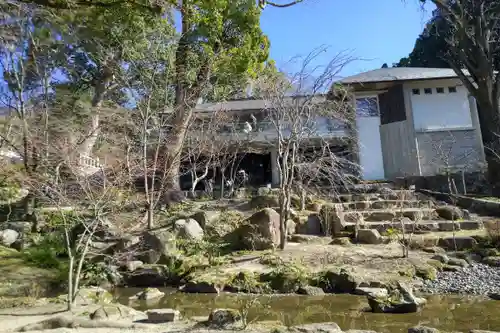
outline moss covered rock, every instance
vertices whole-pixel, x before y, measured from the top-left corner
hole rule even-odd
[[[436,280],[437,276],[437,269],[431,265],[427,264],[418,264],[416,265],[415,266],[415,275],[425,280]]]

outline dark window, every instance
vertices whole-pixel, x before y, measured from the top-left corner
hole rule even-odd
[[[455,93],[457,92],[457,88],[453,86],[452,86],[448,88],[450,94],[451,93]]]
[[[358,116],[366,117],[379,116],[378,103],[378,101],[376,97],[368,97],[364,98],[357,98],[356,101],[356,112]]]
[[[437,89],[436,87],[436,92],[439,94],[443,94],[444,92],[444,88],[442,87],[438,87]]]
[[[420,89],[412,89],[412,94],[415,95],[420,95]]]
[[[432,94],[432,89],[430,88],[424,88],[424,93],[427,94]]]

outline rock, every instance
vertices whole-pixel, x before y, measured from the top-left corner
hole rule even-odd
[[[323,235],[328,235],[337,236],[343,231],[346,224],[344,217],[344,213],[342,204],[331,204],[327,205],[323,205],[321,210],[319,216],[321,223],[321,230]]]
[[[476,247],[477,243],[477,242],[474,238],[466,236],[458,236],[454,237],[450,237],[440,238],[438,242],[438,245],[449,250],[455,250],[455,242],[456,244],[456,250],[460,251],[463,250],[472,249]]]
[[[472,216],[469,210],[465,209],[462,209],[462,215],[464,220],[472,220]]]
[[[378,333],[375,331],[365,330],[361,330],[351,329],[343,332],[348,333]]]
[[[410,220],[414,222],[418,222],[422,220],[424,216],[422,211],[420,210],[410,210],[412,211],[407,211],[403,212],[403,217],[409,218]]]
[[[312,296],[323,295],[325,294],[322,288],[311,286],[302,286],[298,288],[297,293],[303,295],[310,295]]]
[[[306,224],[306,233],[309,235],[323,235],[322,229],[322,225],[321,220],[318,214],[312,214],[308,216]]]
[[[112,294],[106,290],[100,287],[86,287],[79,290],[75,299],[75,304],[78,305],[103,304],[108,304],[112,303],[114,299]],[[67,299],[67,295],[59,295],[58,299],[66,301]]]
[[[458,220],[463,218],[463,213],[461,209],[455,206],[447,205],[445,206],[441,206],[436,208],[435,210],[439,217],[446,220]]]
[[[500,293],[489,293],[488,296],[489,297],[494,300],[500,300]]]
[[[396,213],[393,211],[383,211],[377,212],[379,211],[375,211],[371,213],[365,218],[366,221],[375,222],[391,221],[396,217]]]
[[[201,281],[203,282],[197,282],[191,281],[184,285],[179,288],[180,291],[187,293],[200,293],[205,294],[216,293],[216,294],[220,293],[220,292],[222,288],[212,283]]]
[[[178,321],[180,318],[180,313],[178,310],[170,309],[153,309],[146,311],[146,313],[148,318],[148,322],[153,323],[161,323]]]
[[[136,311],[121,305],[104,305],[93,312],[89,315],[90,319],[95,320],[117,320],[129,317],[131,311],[134,312]]]
[[[287,235],[291,235],[295,234],[296,230],[296,223],[292,220],[288,220],[286,221]]]
[[[249,204],[251,208],[256,209],[268,208],[277,207],[279,206],[279,203],[278,196],[270,194],[266,195],[259,195],[252,198]]]
[[[448,262],[448,265],[452,266],[467,267],[469,266],[469,263],[464,259],[454,258],[450,258]]]
[[[443,248],[439,247],[426,247],[421,250],[427,253],[445,254],[446,252]]]
[[[439,333],[439,331],[438,329],[424,326],[415,326],[408,329],[408,333]]]
[[[436,280],[437,276],[437,269],[434,267],[430,265],[426,264],[416,264],[415,267],[415,275],[425,280]]]
[[[355,289],[354,293],[357,295],[362,295],[364,296],[371,295],[376,298],[381,297],[387,297],[389,293],[387,289],[385,288],[377,288],[363,287],[359,287]]]
[[[442,270],[446,272],[456,272],[460,271],[461,268],[459,266],[443,265]]]
[[[345,270],[346,269],[341,269],[340,272],[332,271],[328,271],[324,273],[323,279],[326,284],[324,289],[328,292],[345,293],[352,293],[360,286],[362,282],[360,278]]]
[[[129,296],[129,300],[149,300],[153,299],[162,298],[165,294],[166,293],[162,292],[156,288],[148,288],[142,291],[141,291],[134,295],[130,297]]]
[[[368,244],[380,244],[382,241],[382,237],[378,231],[379,230],[373,229],[359,229],[357,235],[357,239],[359,243]]]
[[[296,234],[290,236],[289,239],[290,242],[299,243],[324,243],[323,241],[326,237],[311,235]]]
[[[16,231],[21,234],[23,234],[31,232],[31,231],[33,224],[32,222],[26,221],[11,221],[6,224],[6,229],[11,229]]]
[[[291,332],[310,333],[340,333],[342,332],[341,328],[335,323],[332,322],[328,323],[320,323],[308,324],[297,326],[291,327],[290,330]]]
[[[244,225],[238,228],[237,232],[245,249],[260,250],[272,249],[279,245],[280,241],[280,215],[273,209],[269,208],[265,208],[253,214],[253,215],[246,220]]]
[[[145,264],[141,261],[137,260],[132,260],[134,261],[130,261],[125,264],[126,270],[130,272],[133,272],[142,267]]]
[[[8,247],[12,245],[12,244],[16,242],[20,235],[19,232],[16,231],[11,229],[5,229],[7,230],[0,231],[0,244]]]
[[[214,309],[210,314],[207,323],[210,326],[215,328],[224,329],[232,328],[236,326],[241,325],[241,314],[237,310],[229,309]]]
[[[191,240],[202,240],[204,235],[204,231],[195,219],[190,218],[186,220],[182,219],[175,222],[175,228],[177,232],[178,237]]]
[[[435,255],[430,259],[436,260],[442,263],[443,264],[447,264],[450,259],[446,254],[440,253]]]
[[[351,241],[349,237],[335,237],[337,238],[333,238],[332,242],[329,244],[334,245],[341,245],[343,246],[352,245]]]
[[[136,251],[141,254],[138,259],[144,262],[144,263],[153,264],[157,263],[170,257],[173,253],[177,253],[176,238],[169,228],[161,228],[154,230],[144,232],[141,237],[140,247]]]
[[[411,313],[418,312],[426,304],[426,300],[423,298],[415,297],[410,287],[398,281],[397,289],[393,290],[387,297],[376,295],[367,295],[368,302],[373,312],[378,313]]]
[[[189,217],[194,220],[197,221],[201,228],[205,230],[206,226],[209,225],[215,221],[220,215],[220,213],[216,211],[200,211]]]
[[[500,267],[500,256],[490,256],[482,259],[482,262],[487,265],[494,267]]]
[[[390,200],[398,200],[399,198],[398,193],[393,190],[387,187],[383,187],[378,190],[378,191],[385,199]]]
[[[354,211],[355,212],[350,212],[344,213],[344,218],[345,222],[354,223],[352,224],[360,226],[364,225],[364,218],[362,213]]]
[[[134,287],[162,287],[166,286],[169,281],[169,273],[167,268],[161,265],[149,267],[143,267],[139,268],[132,272],[125,274],[124,272],[124,281],[127,286]]]

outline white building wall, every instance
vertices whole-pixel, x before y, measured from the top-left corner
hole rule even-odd
[[[437,80],[435,81],[424,81],[407,84],[405,88],[407,90],[411,100],[415,130],[418,131],[424,131],[462,129],[471,129],[473,127],[467,89],[461,83],[454,80]]]
[[[482,149],[480,132],[477,120],[476,108],[471,108],[471,103],[468,92],[459,79],[448,79],[444,80],[429,80],[407,83],[404,87],[406,95],[410,100],[411,116],[413,121],[417,151],[418,167],[422,176],[441,174],[447,169],[455,170],[472,171],[480,169],[484,161],[484,156]]]

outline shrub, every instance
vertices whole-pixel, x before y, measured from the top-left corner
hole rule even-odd
[[[27,249],[22,252],[23,259],[27,262],[39,268],[47,268],[62,269],[64,265],[60,257],[67,255],[66,248],[64,244],[64,240],[62,235],[58,233],[50,233],[36,241],[37,244]]]

